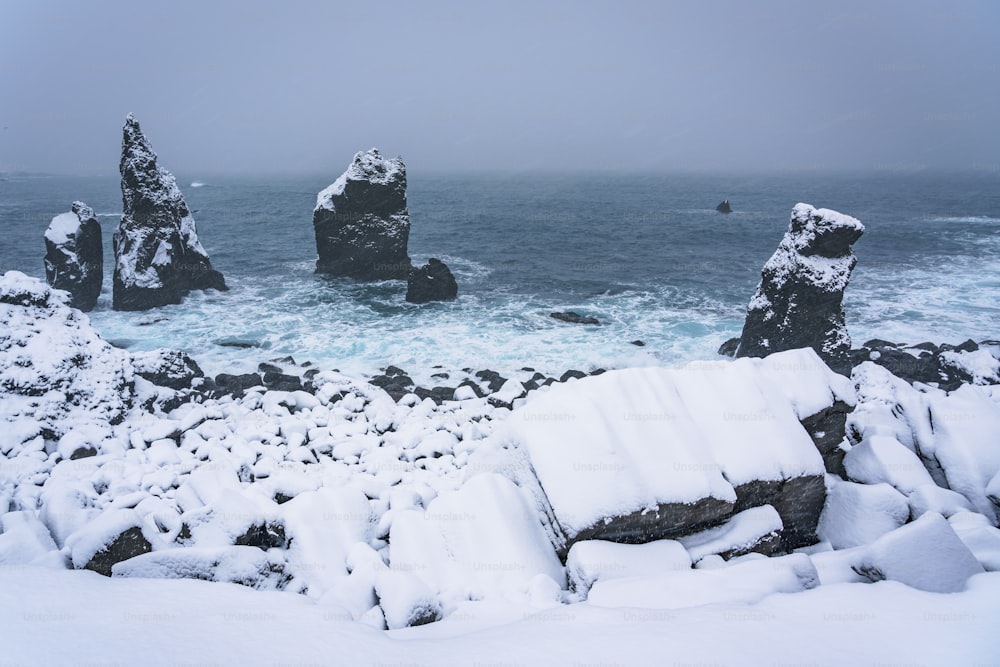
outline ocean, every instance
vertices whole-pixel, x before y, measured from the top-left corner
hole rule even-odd
[[[390,364],[403,368],[418,382],[428,382],[433,372],[488,368],[509,373],[527,366],[552,375],[566,370],[678,364],[714,357],[721,342],[740,333],[745,307],[759,280],[761,268],[783,236],[792,206],[800,201],[854,215],[868,228],[855,248],[859,261],[845,299],[848,328],[856,345],[874,336],[898,342],[947,342],[1000,337],[1000,173],[992,171],[946,174],[887,169],[864,174],[794,173],[760,175],[540,173],[422,174],[410,167],[408,193],[411,217],[410,254],[417,265],[438,256],[455,272],[460,289],[458,301],[417,306],[404,302],[404,282],[360,283],[316,275],[312,215],[316,194],[340,174],[339,168],[324,175],[265,177],[176,174],[205,246],[232,290],[192,294],[182,304],[140,313],[111,311],[111,238],[122,206],[117,174],[101,177],[0,175],[0,273],[12,269],[43,278],[44,231],[53,216],[69,210],[72,200],[84,200],[99,213],[105,244],[105,285],[91,320],[106,339],[135,351],[169,346],[191,353],[207,373],[253,371],[259,362],[286,356],[357,375],[370,375]],[[548,317],[556,311],[572,310],[600,319],[601,326],[569,325]],[[714,206],[727,197],[735,212],[719,215]]]

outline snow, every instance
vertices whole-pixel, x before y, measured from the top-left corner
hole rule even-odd
[[[56,245],[64,245],[68,243],[71,237],[74,238],[78,236],[80,227],[80,220],[76,214],[72,212],[67,212],[55,216],[46,230],[44,235],[46,239]]]
[[[857,570],[874,581],[886,579],[903,583],[914,588],[931,592],[952,593],[963,590],[969,578],[984,571],[981,565],[944,518],[939,514],[929,513],[883,536],[867,547]]]
[[[734,552],[747,551],[767,536],[776,536],[783,528],[783,523],[777,511],[770,504],[745,510],[735,515],[725,524],[699,533],[679,538],[679,541],[688,552],[691,560],[696,563],[706,556]]]
[[[845,455],[844,464],[848,477],[853,481],[869,484],[888,483],[901,492],[908,495],[921,486],[934,483],[917,456],[893,437],[882,435],[872,435],[854,447]]]
[[[668,647],[670,664],[813,664],[819,662],[928,665],[991,664],[1000,649],[995,629],[1000,622],[1000,575],[988,574],[972,578],[963,593],[945,596],[915,590],[893,582],[825,586],[792,595],[771,595],[754,605],[731,603],[677,610],[596,607],[587,603],[528,613],[522,608],[470,602],[452,625],[452,639],[435,639],[449,621],[386,634],[353,622],[344,609],[287,593],[254,591],[241,586],[186,580],[107,579],[93,573],[30,568],[0,569],[0,588],[11,602],[0,607],[0,624],[6,635],[4,659],[13,664],[64,665],[113,661],[123,664],[370,664],[374,659],[383,664],[552,664],[554,651],[560,664],[647,664]],[[845,635],[849,640],[830,642],[831,633]]]
[[[645,577],[676,570],[689,570],[692,564],[690,555],[680,542],[673,540],[661,540],[638,545],[622,544],[600,540],[585,540],[574,543],[567,554],[566,569],[571,589],[584,600],[595,582],[628,577]]]
[[[848,392],[810,349],[775,354],[767,360],[743,359],[734,361],[698,362],[679,369],[652,368],[612,371],[531,394],[527,403],[506,421],[506,439],[525,449],[563,530],[569,539],[604,519],[653,508],[663,503],[693,503],[708,497],[731,502],[735,500],[734,486],[753,480],[778,480],[824,473],[822,459],[798,419],[798,413],[817,411],[832,404],[836,395]],[[801,401],[795,405],[788,397],[789,387],[802,387]],[[798,378],[783,387],[777,379],[783,374]]]
[[[366,181],[378,185],[386,185],[400,178],[405,178],[405,167],[400,157],[385,159],[376,147],[369,150],[356,153],[348,169],[329,186],[318,193],[315,210],[322,209],[334,210],[333,197],[342,195],[349,181]]]
[[[441,596],[447,606],[461,600],[509,596],[522,597],[527,591],[529,582],[537,575],[545,575],[565,587],[565,574],[528,495],[507,478],[495,473],[484,473],[471,477],[458,490],[440,495],[428,504],[426,510],[393,511],[389,543],[389,565],[391,569],[413,573]]]
[[[973,380],[974,384],[1000,383],[1000,360],[991,353],[989,349],[983,348],[974,351],[946,351],[941,353],[940,358],[946,364],[965,371]]]
[[[273,590],[280,587],[274,575],[283,567],[283,557],[251,546],[229,546],[224,547],[197,547],[168,549],[143,554],[115,564],[112,568],[112,577],[133,577],[163,579],[198,579],[207,581],[239,583],[259,590]]]
[[[827,541],[836,549],[845,549],[869,543],[901,526],[908,520],[910,512],[906,497],[889,485],[884,483],[868,485],[843,481],[833,476],[827,476],[827,500],[820,518],[817,533],[821,540]]]
[[[587,603],[599,607],[677,610],[704,605],[727,603],[754,604],[775,593],[797,593],[819,586],[819,577],[808,556],[800,553],[774,558],[763,557],[716,568],[666,572],[657,576],[624,578],[599,581],[591,588]]]

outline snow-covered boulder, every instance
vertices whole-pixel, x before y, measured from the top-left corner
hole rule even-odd
[[[784,548],[791,548],[812,542],[825,495],[823,459],[799,420],[836,402],[846,380],[831,372],[809,348],[758,359],[694,363],[680,369],[652,368],[613,371],[529,395],[528,404],[513,413],[505,425],[507,441],[524,449],[569,545],[578,540],[595,539],[638,543],[689,535],[724,522],[738,511],[771,504],[782,518]]]
[[[18,422],[24,427],[6,432],[18,442],[10,443],[15,447],[39,435],[49,440],[57,440],[77,425],[87,423],[116,424],[122,422],[132,403],[133,372],[127,353],[113,347],[101,338],[84,314],[68,305],[68,293],[50,288],[44,282],[11,270],[0,278],[0,397],[3,403],[1,419],[9,423]]]
[[[58,562],[62,557],[51,557],[58,549],[45,525],[30,510],[4,513],[0,518],[0,566],[26,565],[34,563]]]
[[[916,455],[935,484],[961,494],[975,511],[982,513],[996,525],[998,518],[997,506],[990,498],[991,481],[1000,473],[1000,447],[996,446],[996,434],[1000,432],[1000,406],[989,386],[964,385],[950,392],[921,385],[916,387],[894,376],[887,370],[871,362],[866,362],[854,369],[853,378],[858,390],[857,408],[848,420],[848,428],[862,444],[876,436],[892,437]],[[904,470],[892,470],[893,484],[912,485],[923,476],[904,465]],[[873,458],[862,452],[853,465],[856,473],[868,477],[868,472],[860,472],[862,462],[867,466]],[[905,482],[898,479],[904,472],[909,478]],[[889,471],[883,470],[883,474],[889,481]]]
[[[860,484],[849,482],[830,476],[826,502],[818,527],[818,534],[821,539],[828,542],[836,549],[844,549],[867,544],[906,523],[910,515],[910,510],[905,496],[888,484]]]
[[[158,386],[178,390],[191,388],[193,381],[205,375],[194,359],[182,351],[161,348],[153,351],[132,353],[131,358],[133,367],[137,375]]]
[[[595,582],[628,577],[646,577],[677,570],[689,570],[692,564],[690,555],[680,542],[673,540],[663,540],[641,544],[621,544],[600,540],[577,541],[567,553],[566,570],[571,590],[584,599]]]
[[[793,208],[789,228],[776,251],[764,266],[761,281],[749,304],[743,330],[735,357],[762,357],[775,352],[804,347],[812,347],[834,371],[847,376],[851,370],[850,349],[851,341],[846,327],[842,300],[856,261],[851,245],[863,234],[864,226],[855,218],[827,209],[817,209],[801,202]]]
[[[392,570],[387,570],[378,573],[375,578],[375,590],[389,630],[422,625],[440,620],[442,616],[442,608],[434,593],[419,577],[412,573]]]
[[[401,158],[384,159],[377,148],[358,153],[345,172],[332,184],[318,194],[313,219],[318,256],[316,272],[367,280],[392,279],[407,279],[411,268],[408,246],[410,222],[406,199],[406,170]]]
[[[195,547],[166,549],[138,555],[116,563],[111,567],[110,576],[168,579],[194,579],[238,584],[259,590],[283,590],[291,577],[285,571],[285,563],[282,555],[246,546],[224,547]]]
[[[129,114],[125,121],[120,165],[123,215],[113,238],[115,261],[113,292],[113,306],[115,310],[142,310],[177,303],[190,291],[209,289],[226,290],[227,286],[221,273],[213,269],[208,254],[199,240],[196,225],[172,174],[157,164],[157,157],[133,116]]]
[[[115,564],[152,551],[154,543],[158,537],[156,531],[148,526],[141,515],[135,509],[107,509],[67,538],[66,546],[70,553],[73,565],[76,569],[88,569],[110,577]]]
[[[429,503],[426,510],[411,509],[393,512],[389,543],[389,568],[415,574],[433,591],[440,594],[445,602],[526,593],[531,580],[538,575],[546,575],[563,587],[565,583],[565,574],[528,495],[507,478],[495,473],[483,473],[471,477],[456,491],[442,494]]]
[[[103,251],[101,227],[92,209],[83,202],[77,201],[72,204],[71,211],[54,217],[44,235],[46,250],[44,260],[47,282],[54,288],[68,291],[72,296],[70,305],[85,312],[92,310],[100,294],[103,278]]]
[[[424,303],[434,301],[451,301],[457,299],[458,287],[454,276],[446,264],[436,258],[431,258],[429,262],[421,267],[414,267],[409,271],[406,301],[413,303]]]
[[[771,555],[782,550],[781,534],[783,526],[780,516],[772,506],[764,505],[746,510],[735,515],[724,525],[708,529],[699,533],[677,539],[688,552],[692,561],[697,562],[708,555],[717,555],[726,560],[751,553]]]
[[[945,519],[940,514],[928,513],[913,522],[886,534],[867,547],[859,565],[854,569],[872,581],[888,580],[897,581],[921,590],[942,593],[952,593],[964,590],[967,580],[973,575],[982,573],[984,569]]]
[[[819,576],[808,555],[796,553],[787,556],[770,558],[761,557],[713,568],[668,571],[654,576],[640,576],[596,581],[589,594],[588,603],[594,606],[642,609],[680,609],[710,604],[729,603],[753,604],[774,593],[794,593],[814,588],[819,585]]]

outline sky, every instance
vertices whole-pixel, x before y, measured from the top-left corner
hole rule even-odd
[[[448,2],[246,0],[242,2],[1,0],[0,16],[0,170],[93,175],[117,172],[123,117],[134,112],[165,168],[190,174],[341,172],[356,151],[373,147],[404,158],[410,171],[576,170],[677,171],[1000,169],[1000,4],[997,0],[825,2],[719,0],[695,1]]]

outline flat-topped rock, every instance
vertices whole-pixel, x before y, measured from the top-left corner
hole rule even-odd
[[[72,204],[71,212],[63,213],[54,217],[44,235],[46,250],[44,261],[47,281],[54,288],[68,291],[71,295],[70,305],[83,311],[92,311],[100,294],[103,278],[103,249],[101,228],[93,210],[83,202],[77,201]]]
[[[318,194],[313,219],[318,256],[315,272],[364,280],[407,279],[412,268],[407,248],[410,228],[410,220],[406,198],[406,168],[401,158],[384,159],[378,149],[374,148],[356,154],[345,172],[332,184]]]

